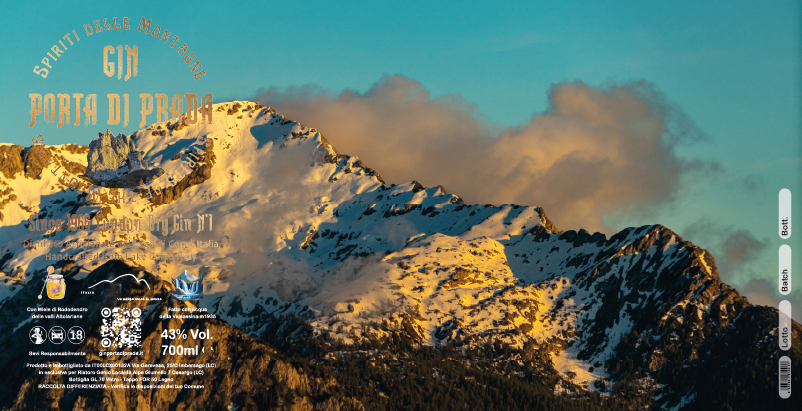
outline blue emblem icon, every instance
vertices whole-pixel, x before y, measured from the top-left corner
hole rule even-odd
[[[175,288],[172,292],[174,298],[181,300],[200,300],[203,296],[203,278],[201,275],[200,277],[189,274],[185,269],[182,274],[172,280]]]

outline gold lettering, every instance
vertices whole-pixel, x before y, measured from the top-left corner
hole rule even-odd
[[[144,27],[146,33],[150,33],[150,28],[152,20],[153,19],[149,19],[146,21],[145,17],[142,17],[138,28],[138,31],[142,31]]]
[[[59,121],[56,128],[60,128],[65,123],[69,125],[70,121],[70,95],[66,94],[58,94],[57,96],[59,100]]]
[[[185,95],[187,103],[186,106],[187,113],[186,120],[185,119],[186,124],[195,124],[197,121],[197,96],[194,94],[187,94]]]
[[[106,124],[113,124],[111,125],[119,124],[120,120],[120,98],[119,94],[107,94],[109,101],[109,119]]]
[[[213,104],[212,99],[212,94],[205,94],[202,98],[201,103],[201,107],[199,110],[202,116],[202,121],[209,123],[207,124],[212,124],[213,112],[212,108]]]
[[[171,112],[172,118],[177,118],[183,114],[183,94],[175,94],[173,97]],[[32,111],[32,119],[33,117],[33,109]]]
[[[51,124],[55,122],[55,96],[52,94],[46,94],[44,100],[44,115],[45,121]]]
[[[28,94],[31,99],[31,121],[28,128],[32,128],[35,124],[36,115],[42,113],[42,98],[41,94]]]
[[[113,46],[109,45],[104,47],[103,52],[103,70],[105,74],[109,77],[113,77],[115,70],[115,64],[108,61],[108,54],[114,54],[115,50]]]
[[[129,96],[128,94],[124,94],[124,126],[128,126],[129,116]]]
[[[167,94],[155,94],[157,109],[156,113],[157,115],[157,122],[164,122],[168,120],[167,107],[168,103],[167,102]]]
[[[91,120],[91,124],[94,125],[96,124],[97,112],[97,98],[96,94],[91,94],[86,97],[84,112],[86,117],[85,122],[86,125],[90,124],[90,118]]]
[[[33,72],[40,75],[44,78],[46,78],[48,74],[48,70],[44,68],[40,68],[37,64],[34,68]]]
[[[77,93],[72,95],[75,99],[76,101],[76,105],[75,103],[76,110],[75,114],[76,120],[74,124],[74,126],[78,126],[80,123],[80,115],[81,111],[80,108],[81,98],[83,98],[83,94]]]
[[[139,94],[142,102],[142,106],[141,113],[142,118],[141,122],[139,126],[140,128],[145,126],[146,122],[146,118],[148,114],[152,113],[153,107],[153,97],[149,94]]]
[[[134,46],[133,49],[126,45],[125,48],[127,55],[127,73],[125,79],[125,81],[132,77],[136,77],[138,70],[138,46]],[[133,67],[132,64],[132,59],[133,61]]]
[[[118,76],[117,74],[118,79],[122,79],[123,54],[123,50],[121,45],[117,45],[118,59],[118,65],[117,63],[118,71]]]
[[[55,57],[60,57],[63,52],[57,45],[53,45],[55,46],[52,46],[51,51],[53,51],[55,55]]]

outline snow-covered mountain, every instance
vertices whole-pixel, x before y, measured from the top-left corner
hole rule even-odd
[[[153,124],[132,136],[147,162],[166,171],[134,196],[126,190],[123,203],[88,204],[88,196],[63,184],[84,172],[87,148],[73,145],[26,148],[0,144],[0,309],[29,284],[41,286],[44,269],[53,264],[79,282],[104,261],[84,259],[56,262],[46,259],[49,255],[138,254],[149,257],[124,260],[167,281],[185,271],[204,277],[204,298],[197,304],[254,337],[276,328],[289,339],[299,339],[298,330],[276,324],[289,315],[303,318],[314,336],[324,335],[338,342],[357,343],[402,335],[425,346],[457,343],[467,346],[503,344],[518,353],[503,360],[546,364],[561,375],[554,391],[586,390],[608,395],[626,367],[644,370],[634,385],[655,397],[656,405],[667,408],[693,404],[700,394],[698,384],[677,382],[673,387],[662,379],[676,369],[699,367],[740,322],[771,316],[771,310],[753,307],[736,290],[720,281],[712,255],[660,225],[629,228],[614,235],[559,230],[539,207],[516,205],[470,205],[439,187],[425,188],[416,182],[389,185],[356,157],[339,154],[317,130],[284,118],[269,108],[250,102],[215,104],[212,124],[187,125],[182,121]],[[66,219],[67,213],[143,221],[143,231],[30,231],[29,219],[33,213],[41,220]],[[144,230],[147,221],[168,222],[169,232]],[[759,344],[770,345],[777,333],[776,328],[763,330]],[[44,168],[40,160],[48,150],[57,160]],[[538,359],[526,357],[536,351]]]

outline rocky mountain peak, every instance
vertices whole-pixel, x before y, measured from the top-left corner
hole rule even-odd
[[[132,140],[127,136],[120,134],[114,136],[109,129],[104,133],[98,133],[98,137],[89,143],[89,151],[87,155],[87,163],[86,175],[91,178],[100,181],[110,180],[118,177],[117,170],[129,159],[129,155],[133,152],[137,152],[136,147]]]

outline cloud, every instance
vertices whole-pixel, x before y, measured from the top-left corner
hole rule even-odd
[[[748,176],[742,179],[742,187],[749,191],[754,192],[756,191],[758,186],[763,184],[763,179],[759,176]]]
[[[427,186],[441,185],[467,202],[499,204],[508,203],[542,206],[558,228],[611,231],[602,220],[605,215],[617,213],[646,213],[649,209],[671,203],[677,194],[681,176],[703,168],[703,163],[685,161],[677,157],[675,149],[678,144],[705,138],[690,119],[658,92],[653,84],[643,81],[594,87],[579,81],[558,83],[548,91],[549,109],[531,117],[528,124],[517,127],[502,127],[483,121],[475,106],[455,94],[434,98],[419,82],[400,75],[385,75],[366,92],[344,91],[336,95],[313,86],[260,90],[256,99],[275,108],[281,114],[320,130],[339,152],[357,156],[381,174],[389,184],[416,180]]]
[[[701,218],[682,230],[681,236],[686,240],[705,244],[707,249],[716,257],[719,274],[725,282],[746,283],[745,278],[752,278],[747,269],[748,265],[759,260],[767,249],[769,243],[768,239],[759,239],[747,229],[721,225]]]
[[[759,239],[747,229],[713,223],[707,219],[700,219],[682,230],[681,236],[686,240],[696,243],[702,243],[716,257],[719,274],[724,281],[730,283],[746,283],[748,279],[756,277],[749,271],[749,265],[760,260],[766,251],[769,243],[768,239]]]
[[[768,246],[768,241],[764,240],[759,240],[747,230],[743,229],[738,229],[729,234],[721,243],[722,253],[722,269],[729,271],[748,263],[760,257],[764,249]]]

